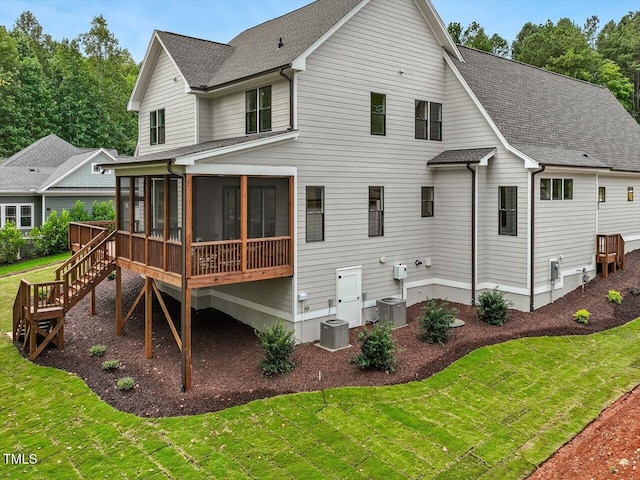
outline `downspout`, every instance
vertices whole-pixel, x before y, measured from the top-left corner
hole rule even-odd
[[[531,177],[530,196],[531,211],[530,224],[530,302],[530,312],[534,312],[534,298],[535,264],[535,240],[534,236],[535,230],[535,177],[537,174],[545,171],[545,167],[543,164],[540,169],[532,173]]]
[[[471,295],[472,293],[471,305],[475,305],[476,291],[476,170],[471,167],[471,163],[467,161],[466,167],[471,173],[471,191],[472,199],[471,232]]]
[[[186,393],[186,373],[187,363],[185,343],[186,335],[186,302],[187,280],[187,274],[186,269],[187,261],[186,231],[185,227],[186,219],[186,175],[174,171],[172,165],[173,160],[167,161],[167,169],[170,174],[181,178],[182,182],[182,213],[181,240],[181,269],[182,273],[181,280],[182,295],[181,300],[181,338],[182,346],[181,350],[182,368],[182,377],[181,392]],[[168,184],[165,188],[169,188]]]
[[[294,117],[294,94],[293,77],[290,77],[284,73],[284,68],[279,69],[279,74],[289,82],[289,121],[290,119],[289,126],[289,130],[293,130],[294,125],[293,121]]]

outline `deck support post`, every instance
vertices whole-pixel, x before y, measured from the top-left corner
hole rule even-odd
[[[144,336],[145,350],[145,357],[148,359],[152,358],[152,301],[153,297],[152,284],[152,279],[148,275],[145,279],[145,332]]]
[[[116,334],[121,336],[122,332],[122,281],[121,274],[122,276],[122,271],[120,266],[116,266],[116,280],[115,278],[116,286],[116,306]]]
[[[92,317],[96,314],[96,300],[95,287],[91,289],[90,295],[90,299],[89,312]]]
[[[192,349],[191,340],[191,289],[187,289],[183,290],[183,295],[181,308],[182,310],[181,329],[182,353],[182,391],[185,392],[191,389],[191,376],[192,372],[191,363],[191,353]]]

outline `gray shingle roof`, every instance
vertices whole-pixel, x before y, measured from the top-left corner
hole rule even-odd
[[[531,153],[532,158],[545,164],[586,166],[605,166],[621,170],[640,171],[640,127],[606,88],[553,73],[528,65],[465,47],[459,47],[466,63],[453,60],[463,77],[509,143]]]
[[[54,134],[51,134],[37,141],[18,152],[2,163],[3,166],[10,165],[16,167],[21,166],[34,167],[56,167],[73,155],[80,153],[83,150],[74,146]]]
[[[230,41],[228,45],[174,34],[167,32],[157,32],[159,36],[191,87],[201,88],[203,84],[212,87],[289,65],[317,40],[358,4],[362,0],[317,0],[317,1],[280,17],[268,21],[243,32]],[[283,46],[278,48],[279,39],[282,38]]]
[[[429,165],[452,164],[478,163],[485,157],[496,150],[494,146],[487,148],[479,148],[455,150],[446,150],[427,162]]]
[[[287,133],[291,133],[291,130],[268,132],[206,142],[167,150],[140,156],[126,157],[119,158],[117,162],[109,165],[139,163],[158,162],[171,160],[190,155],[240,144],[264,138],[279,136]]]

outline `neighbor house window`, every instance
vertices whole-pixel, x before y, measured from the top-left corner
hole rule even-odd
[[[384,136],[386,133],[386,95],[372,92],[371,95],[371,135],[380,135]]]
[[[569,200],[573,199],[573,179],[552,178],[542,178],[540,181],[540,200]]]
[[[151,112],[150,113],[150,145],[165,144],[165,109],[161,109]]]
[[[499,234],[515,236],[517,235],[517,187],[513,186],[506,186],[504,187],[499,187]]]
[[[18,228],[33,228],[33,204],[15,204],[13,205],[0,205],[0,227],[4,227],[7,222],[11,222]]]
[[[603,203],[606,202],[606,187],[599,187],[598,190],[598,201],[599,203]]]
[[[271,85],[245,92],[246,116],[246,134],[271,131],[271,109],[272,105],[271,90]]]
[[[421,187],[421,217],[434,217],[434,187]]]
[[[634,200],[633,195],[633,187],[628,187],[627,192],[627,200],[631,202]]]
[[[384,196],[384,187],[380,186],[369,186],[369,237],[383,236],[384,234],[383,224]]]
[[[415,103],[415,138],[420,139],[442,141],[442,104],[428,101],[416,100]]]
[[[306,186],[306,243],[324,241],[324,187],[320,186]]]

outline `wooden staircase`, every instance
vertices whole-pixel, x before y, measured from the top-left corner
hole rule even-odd
[[[13,341],[22,341],[22,346],[28,353],[31,360],[35,359],[50,342],[60,348],[64,347],[64,315],[76,304],[89,293],[115,269],[115,231],[110,233],[108,229],[102,229],[56,270],[54,282],[31,283],[22,279],[13,307]]]
[[[624,270],[625,242],[623,239],[621,234],[597,234],[596,251],[596,262],[601,265],[602,276],[606,279],[609,273],[609,265],[613,265],[613,272],[615,273],[617,268]]]

